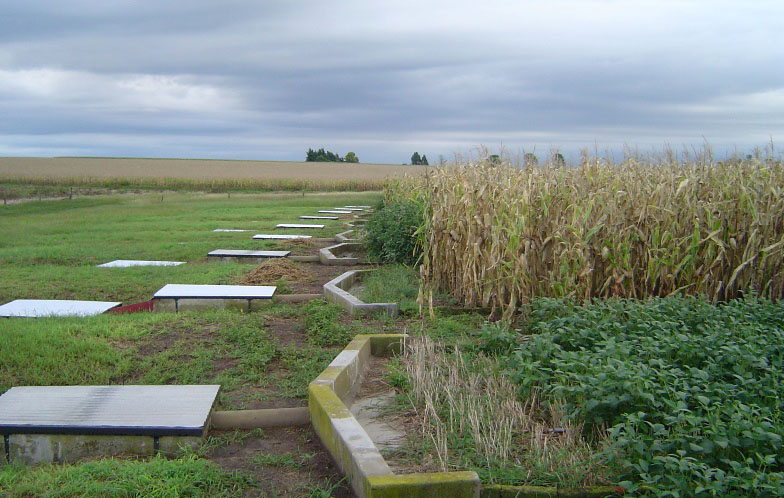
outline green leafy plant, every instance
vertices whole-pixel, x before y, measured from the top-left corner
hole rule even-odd
[[[491,355],[508,354],[517,344],[518,334],[512,330],[510,330],[508,326],[502,322],[495,322],[484,325],[476,334],[478,342],[477,349],[483,352]]]
[[[424,222],[422,207],[412,201],[400,201],[376,210],[365,225],[365,244],[369,257],[375,261],[413,265],[420,259],[421,251],[417,244],[416,231]]]
[[[565,300],[540,299],[533,302],[529,311],[531,339],[517,348],[509,358],[508,367],[523,396],[564,400],[567,413],[571,420],[609,427],[610,442],[604,453],[607,463],[621,470],[623,485],[636,493],[665,496],[749,495],[778,496],[784,494],[784,461],[780,458],[784,436],[781,389],[784,382],[784,308],[767,300],[748,298],[716,306],[700,298],[671,298],[640,301],[617,300],[581,305]]]

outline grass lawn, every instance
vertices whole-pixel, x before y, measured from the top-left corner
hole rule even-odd
[[[264,232],[297,233],[297,230],[275,230],[277,223],[298,223],[298,215],[315,215],[317,210],[348,204],[375,204],[378,194],[297,194],[221,195],[173,193],[167,194],[127,195],[25,203],[0,207],[0,266],[3,270],[0,279],[0,303],[22,298],[55,299],[109,300],[127,303],[150,299],[153,293],[165,283],[228,284],[250,269],[250,265],[230,264],[206,264],[206,253],[215,249],[286,249],[291,247],[286,242],[252,240],[252,234]],[[174,267],[96,268],[95,266],[116,259],[185,261],[189,264]],[[325,229],[304,232],[315,237],[328,237],[344,230],[344,220],[325,220]],[[248,229],[254,232],[211,232],[217,228]]]
[[[231,263],[206,263],[206,253],[214,249],[286,249],[314,252],[316,247],[287,242],[251,240],[253,233],[272,232],[278,222],[298,223],[297,216],[348,204],[375,204],[378,194],[308,194],[218,195],[175,193],[128,195],[23,203],[0,207],[0,303],[19,298],[147,301],[165,283],[232,284],[257,266]],[[355,333],[369,330],[361,324],[341,317],[336,307],[320,300],[301,305],[269,303],[262,311],[250,314],[226,310],[174,313],[108,314],[84,318],[6,319],[0,332],[4,359],[0,364],[0,393],[15,385],[222,384],[217,408],[224,410],[304,405],[308,383],[318,375]],[[349,496],[346,486],[309,427],[260,432],[213,434],[202,451],[173,460],[104,459],[80,464],[31,468],[0,464],[0,495],[5,496],[187,496]],[[174,260],[188,263],[177,267],[95,268],[99,264],[116,259]],[[329,279],[324,266],[301,264],[306,282],[288,284],[314,286],[310,279]],[[345,229],[343,220],[325,222],[326,229],[306,232],[316,237],[329,237]],[[216,228],[243,228],[251,232],[211,232]]]

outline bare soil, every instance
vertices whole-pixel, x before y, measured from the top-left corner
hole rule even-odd
[[[245,490],[242,496],[249,497],[273,496],[286,497],[300,497],[308,494],[308,487],[319,487],[323,489],[343,480],[332,492],[332,497],[341,498],[354,496],[349,486],[336,466],[321,445],[318,438],[310,426],[265,429],[263,437],[249,437],[237,443],[215,449],[206,457],[226,471],[240,471],[251,478],[256,483],[256,487]],[[284,455],[291,454],[299,456],[305,464],[301,466],[283,466],[261,465],[253,460],[260,454]],[[214,435],[221,434],[216,431]]]

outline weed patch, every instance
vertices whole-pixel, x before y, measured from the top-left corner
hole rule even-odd
[[[337,304],[329,303],[322,299],[307,302],[302,308],[304,326],[308,342],[318,346],[345,346],[356,334],[368,332],[357,320],[349,324],[344,324],[339,321],[343,309]]]

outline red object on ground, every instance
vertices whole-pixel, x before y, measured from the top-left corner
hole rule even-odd
[[[111,313],[121,314],[128,313],[145,312],[149,312],[153,311],[153,300],[151,300],[138,303],[115,307],[107,311]]]

